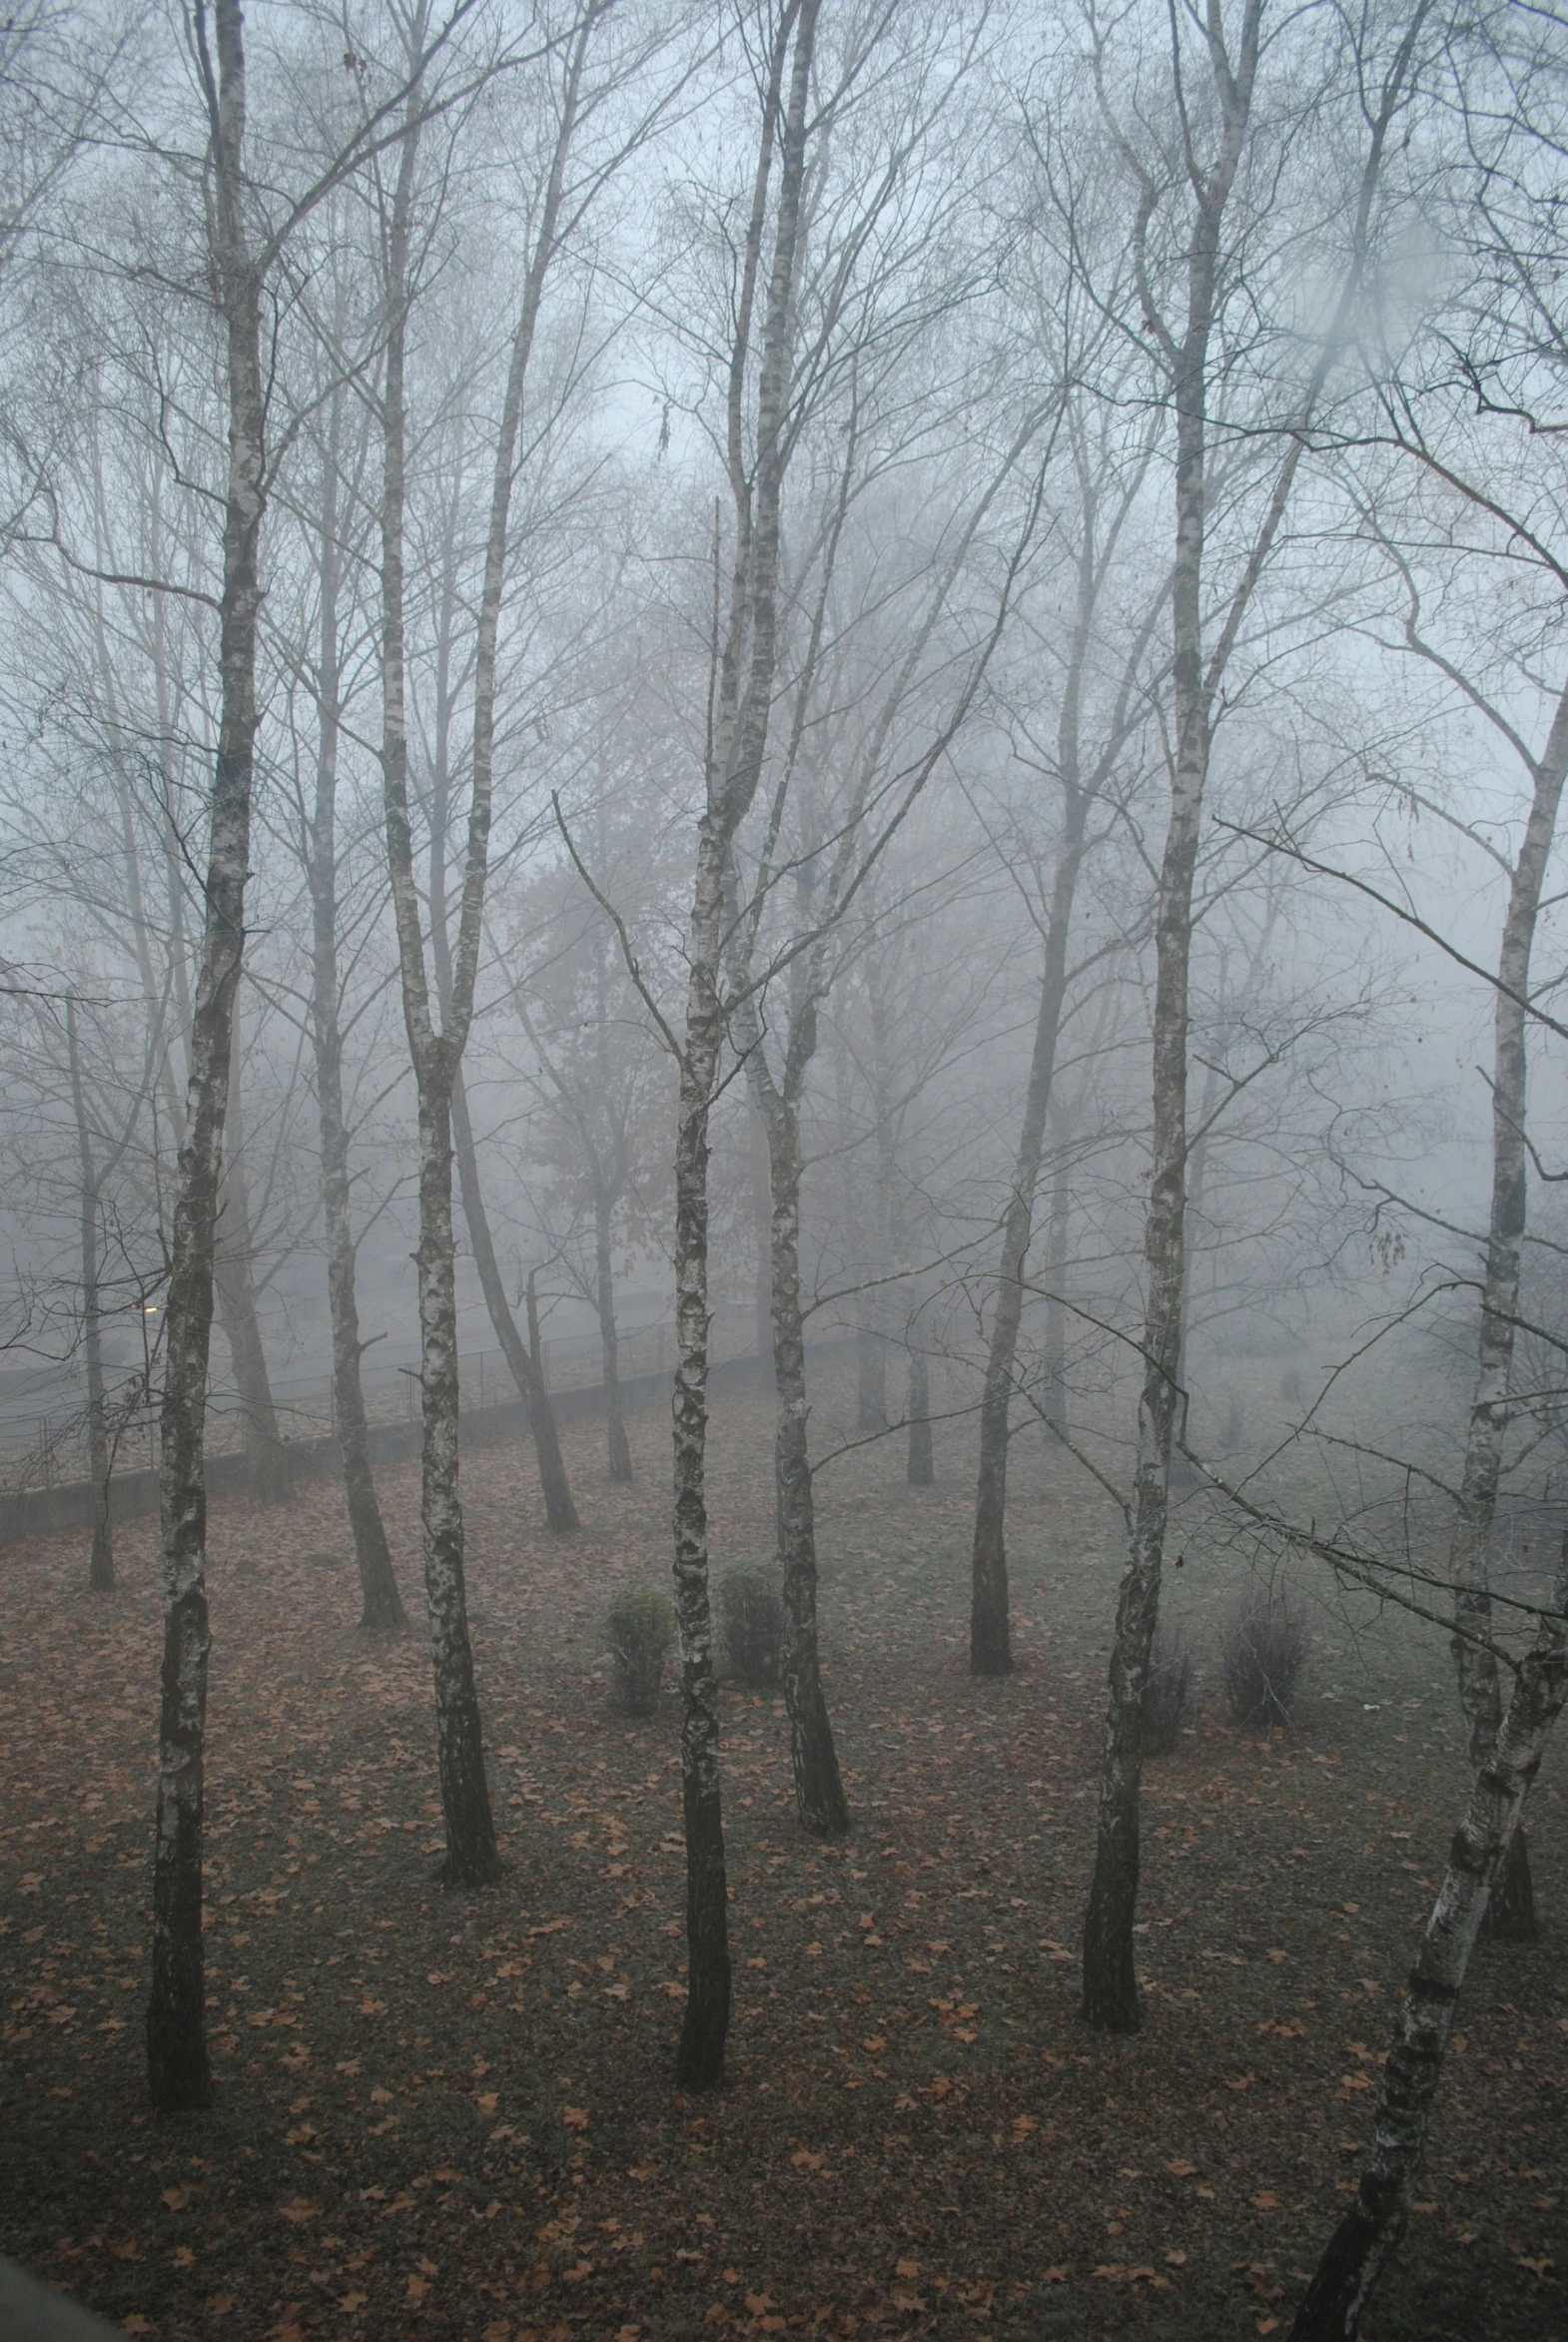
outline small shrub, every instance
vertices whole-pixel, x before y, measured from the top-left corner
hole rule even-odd
[[[1232,1619],[1222,1650],[1223,1679],[1234,1722],[1255,1729],[1288,1724],[1309,1646],[1308,1628],[1281,1591],[1254,1589]]]
[[[614,1597],[606,1613],[605,1632],[611,1655],[617,1694],[627,1714],[649,1716],[657,1710],[664,1666],[675,1639],[675,1613],[670,1599],[657,1587],[644,1585],[626,1588]]]
[[[760,1569],[741,1568],[729,1572],[719,1584],[718,1601],[725,1650],[731,1674],[743,1687],[768,1689],[778,1684],[782,1652],[783,1614],[781,1599],[770,1573]]]
[[[1146,1747],[1157,1754],[1171,1754],[1191,1707],[1191,1660],[1178,1630],[1169,1629],[1163,1620],[1158,1626],[1144,1693],[1143,1718]]]

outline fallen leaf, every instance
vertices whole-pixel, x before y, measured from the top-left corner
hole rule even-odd
[[[1166,2168],[1174,2176],[1184,2177],[1193,2175],[1197,2167],[1190,2161],[1183,2158],[1177,2158],[1167,2163]]]
[[[585,2131],[589,2125],[588,2110],[567,2105],[563,2107],[563,2122],[568,2129],[578,2132]]]
[[[1187,2256],[1184,2250],[1179,2248],[1174,2248],[1167,2251],[1164,2257],[1169,2265],[1180,2267],[1185,2264]]]
[[[417,2273],[410,2273],[406,2282],[407,2298],[410,2304],[417,2305],[422,2301],[429,2290],[428,2280]]]

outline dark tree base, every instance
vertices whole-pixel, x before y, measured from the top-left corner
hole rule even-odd
[[[1493,1942],[1503,1944],[1533,1944],[1541,1937],[1533,1900],[1533,1882],[1525,1833],[1521,1826],[1516,1829],[1501,1873],[1495,1884],[1480,1932]]]
[[[1086,1925],[1082,2013],[1094,2029],[1127,2035],[1141,2029],[1143,2014],[1135,1967],[1132,1931],[1137,1894],[1137,1863],[1129,1876],[1124,1862],[1109,1865],[1102,1849],[1092,1887]]]
[[[1291,2328],[1288,2342],[1354,2342],[1368,2297],[1379,2272],[1398,2244],[1404,2222],[1367,2209],[1363,2190],[1340,2221],[1324,2251]]]
[[[849,1836],[852,1818],[837,1761],[823,1703],[817,1730],[828,1739],[826,1752],[807,1764],[797,1785],[797,1817],[802,1831],[821,1841],[837,1841]]]
[[[492,1850],[488,1856],[478,1855],[461,1858],[448,1854],[436,1873],[437,1883],[447,1891],[456,1892],[484,1890],[498,1884],[504,1872],[504,1866],[498,1854]]]
[[[393,1634],[409,1631],[410,1623],[399,1601],[394,1608],[366,1605],[359,1623],[362,1632]]]
[[[214,2100],[214,2086],[203,2032],[198,2028],[194,2040],[188,2028],[162,2018],[150,2008],[147,2023],[149,2090],[155,2108],[161,2113],[198,2112],[210,2108]]]
[[[976,1615],[972,1619],[970,1669],[975,1676],[998,1678],[1008,1675],[1013,1671],[1009,1625],[1006,1617]]]
[[[983,1498],[972,1552],[970,1669],[977,1676],[998,1677],[1011,1672],[1009,1577],[1005,1546],[1002,1539],[1000,1499],[989,1503]]]

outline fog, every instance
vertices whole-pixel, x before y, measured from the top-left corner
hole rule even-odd
[[[148,2077],[155,2106],[211,2098],[200,1950],[208,1491],[343,1506],[361,1628],[428,1616],[446,1882],[499,1879],[459,1461],[500,1439],[526,1459],[529,1528],[571,1543],[601,1487],[672,1486],[667,1535],[634,1571],[678,1656],[688,1994],[674,2073],[716,2087],[731,2017],[709,1406],[760,1393],[748,1451],[774,1499],[786,1779],[794,1828],[831,1849],[852,1827],[841,1625],[817,1524],[847,1471],[962,1489],[968,1670],[983,1685],[1015,1671],[1009,1472],[1045,1472],[1115,1520],[1081,2015],[1093,2033],[1144,2017],[1134,1941],[1145,1751],[1180,1662],[1216,1665],[1219,1610],[1285,1632],[1449,1636],[1473,1788],[1473,1873],[1449,1870],[1388,2074],[1445,2039],[1449,2008],[1502,1865],[1533,1933],[1517,1817],[1553,1716],[1563,1596],[1568,766],[1562,173],[1568,46],[1550,10],[425,0],[333,13],[304,0],[18,8],[0,35],[0,1456],[9,1537],[74,1528],[73,1571],[106,1602],[119,1539],[156,1516],[164,1639]],[[1386,2100],[1356,2232],[1336,2231],[1296,2332],[1347,2332],[1406,2219],[1426,2117]],[[1205,1571],[1219,1609],[1188,1615],[1175,1568]],[[417,1456],[418,1519],[382,1475]]]

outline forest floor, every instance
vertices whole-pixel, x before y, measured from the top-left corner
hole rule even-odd
[[[819,1478],[826,1681],[857,1823],[842,1850],[807,1843],[793,1827],[781,1702],[726,1687],[722,1721],[736,1989],[727,2086],[697,2102],[669,2084],[680,2013],[683,1892],[676,1713],[633,1724],[612,1709],[599,1620],[615,1588],[667,1574],[667,1416],[653,1405],[631,1421],[638,1483],[609,1485],[592,1422],[565,1436],[585,1531],[567,1543],[544,1532],[528,1457],[479,1449],[464,1459],[473,1636],[507,1869],[495,1892],[443,1894],[427,1655],[419,1637],[362,1637],[343,1504],[325,1479],[274,1511],[215,1505],[208,1809],[209,1988],[218,2100],[209,2115],[158,2120],[146,2108],[142,2042],[159,1617],[154,1523],[119,1531],[120,1591],[89,1598],[84,1539],[62,1534],[1,1555],[0,1704],[7,1793],[0,1842],[0,2248],[134,2333],[174,2338],[635,2342],[773,2334],[1068,2338],[1279,2336],[1353,2180],[1395,2003],[1465,1790],[1447,1658],[1436,1642],[1319,1612],[1305,1696],[1288,1735],[1231,1730],[1208,1663],[1193,1728],[1146,1777],[1142,2034],[1108,2040],[1080,2022],[1077,1954],[1121,1538],[1113,1506],[1035,1435],[1015,1447],[1011,1535],[1018,1670],[1003,1684],[972,1681],[966,1666],[970,1429],[938,1440],[939,1486],[909,1491],[897,1438],[847,1454]],[[1568,2337],[1568,1774],[1558,1745],[1535,1793],[1531,1837],[1546,1934],[1533,1949],[1482,1948],[1465,1996],[1409,2235],[1364,2327],[1369,2341]],[[711,1487],[715,1567],[765,1558],[771,1545],[771,1407],[763,1392],[716,1393]],[[1171,1591],[1201,1651],[1237,1591],[1235,1558],[1190,1549]],[[417,1474],[388,1468],[383,1496],[410,1611],[416,1594]],[[849,1387],[829,1373],[813,1420],[820,1450],[834,1445]]]

